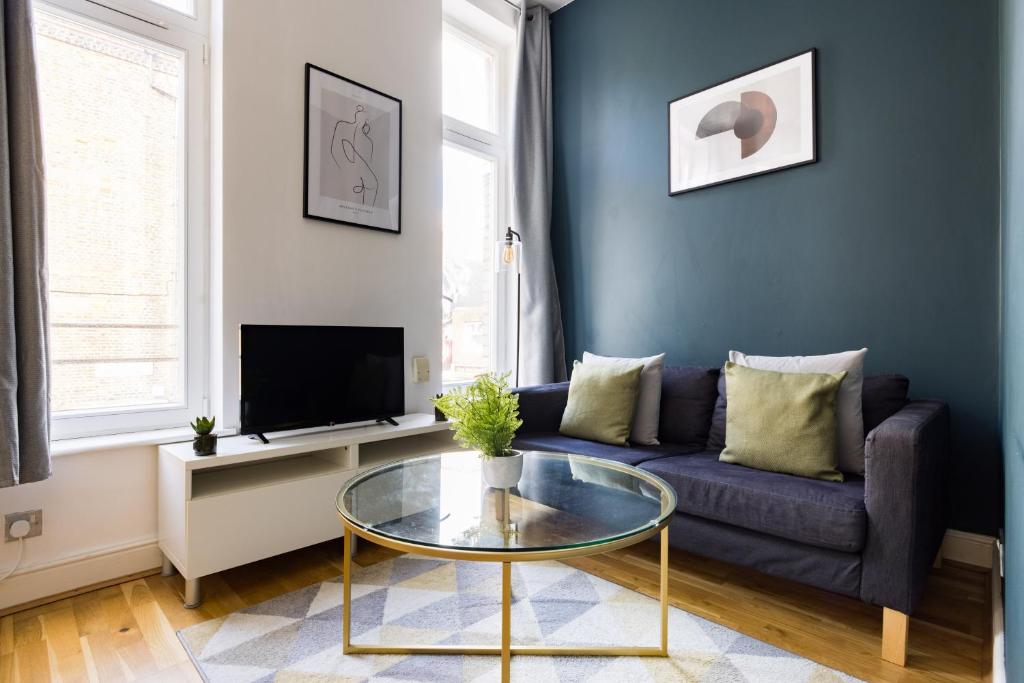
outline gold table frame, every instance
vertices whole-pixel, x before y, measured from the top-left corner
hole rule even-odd
[[[477,551],[417,544],[377,534],[352,522],[339,510],[339,516],[344,526],[343,571],[343,654],[501,655],[501,683],[510,682],[511,655],[571,656],[635,656],[668,657],[668,528],[671,514],[659,524],[622,538],[587,546],[541,550],[500,551],[496,550]],[[594,647],[560,646],[524,646],[511,644],[511,567],[513,562],[555,560],[599,554],[630,546],[650,538],[660,533],[660,644],[656,646],[598,646]],[[351,643],[351,545],[353,535],[391,549],[445,559],[485,562],[500,562],[502,566],[501,646],[431,645],[364,645]],[[650,482],[656,478],[640,470],[628,473]],[[602,465],[618,471],[629,467],[603,460]],[[668,487],[674,508],[674,491],[657,478],[658,487]],[[505,491],[505,505],[507,510],[509,492]],[[345,488],[357,482],[353,479]]]

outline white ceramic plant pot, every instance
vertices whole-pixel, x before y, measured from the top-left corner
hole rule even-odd
[[[498,457],[482,457],[482,468],[484,481],[489,487],[499,489],[506,489],[517,485],[522,475],[523,465],[523,455],[521,451],[513,451],[513,455]]]

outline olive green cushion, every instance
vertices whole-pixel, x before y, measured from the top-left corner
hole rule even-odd
[[[837,394],[846,372],[824,374],[810,373],[786,373],[748,368],[728,361],[725,366],[727,404],[726,427],[726,446],[719,456],[722,462],[738,464],[758,469],[832,481],[843,481],[843,476],[837,469],[837,428],[836,405]]]
[[[565,435],[620,446],[626,445],[633,419],[641,373],[644,366],[642,360],[634,365],[619,365],[585,364],[574,361],[566,408],[563,413],[559,432]]]

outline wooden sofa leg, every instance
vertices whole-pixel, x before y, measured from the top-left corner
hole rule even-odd
[[[909,631],[909,616],[901,612],[888,608],[883,608],[882,659],[899,666],[905,666]]]

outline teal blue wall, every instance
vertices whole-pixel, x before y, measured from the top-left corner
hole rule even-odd
[[[1024,681],[1024,543],[1024,193],[1024,56],[1024,3],[1020,0],[1002,0],[1003,108],[1003,262],[1004,278],[1003,301],[1003,449],[1005,461],[1005,600],[1007,681]]]
[[[645,355],[667,350],[672,363],[721,364],[730,348],[764,354],[814,354],[868,346],[868,372],[898,371],[910,376],[912,395],[941,397],[951,403],[955,441],[951,511],[954,528],[993,534],[999,525],[1002,487],[999,424],[999,110],[998,3],[994,0],[771,0],[576,0],[552,16],[555,169],[553,238],[569,357],[584,352]],[[811,47],[818,47],[819,163],[673,197],[667,197],[667,101]]]

